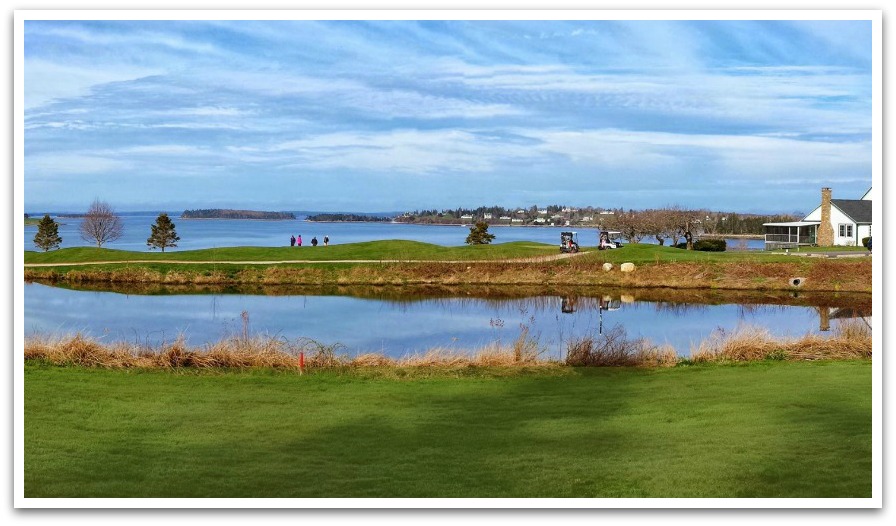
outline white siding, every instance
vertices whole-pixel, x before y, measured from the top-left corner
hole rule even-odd
[[[861,244],[862,239],[866,237],[871,237],[871,225],[860,225],[858,228],[858,243]]]
[[[862,236],[858,234],[856,224],[847,216],[836,207],[831,205],[831,225],[834,231],[834,245],[845,246],[853,246],[860,245]],[[821,221],[821,208],[820,206],[804,218],[804,221]],[[852,236],[840,236],[840,225],[851,225]],[[861,231],[867,231],[868,227],[863,226]]]
[[[819,205],[815,210],[806,216],[803,220],[804,221],[816,221],[820,222],[821,218],[821,208]]]

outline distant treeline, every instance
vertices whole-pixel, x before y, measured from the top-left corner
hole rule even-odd
[[[198,209],[194,210],[185,210],[180,217],[186,219],[252,219],[275,220],[292,220],[296,219],[294,214],[290,212],[278,212],[226,209]]]
[[[701,210],[688,210],[676,206],[663,209],[636,210],[619,208],[576,207],[553,204],[543,207],[536,206],[507,208],[496,206],[468,208],[418,210],[403,213],[394,219],[398,222],[420,224],[468,224],[481,221],[491,225],[545,225],[590,227],[623,231],[630,240],[637,240],[649,235],[658,235],[671,237],[670,232],[686,229],[694,233],[713,235],[763,235],[763,223],[795,221],[802,214],[740,214],[732,212]]]
[[[322,213],[320,214],[310,215],[306,218],[308,221],[329,222],[391,222],[393,218],[380,216],[349,213]]]

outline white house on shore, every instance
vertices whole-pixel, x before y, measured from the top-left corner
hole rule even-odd
[[[872,212],[871,188],[859,199],[832,199],[831,188],[821,188],[821,204],[801,221],[785,223],[764,223],[766,249],[785,248],[797,248],[801,246],[860,246],[863,238],[871,236]]]

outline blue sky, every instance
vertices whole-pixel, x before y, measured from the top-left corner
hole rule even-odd
[[[24,190],[26,211],[85,210],[94,198],[106,200],[119,211],[227,207],[273,210],[384,211],[489,205],[522,206],[557,204],[641,209],[674,205],[736,212],[809,212],[817,205],[821,186],[833,187],[834,198],[859,198],[872,184],[872,50],[870,21],[535,21],[29,21],[24,23]]]

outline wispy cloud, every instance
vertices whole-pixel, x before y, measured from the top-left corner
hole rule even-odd
[[[38,193],[45,181],[70,181],[72,199],[94,184],[90,176],[117,173],[135,187],[158,179],[180,177],[185,192],[214,177],[227,177],[234,192],[256,192],[254,200],[277,193],[265,186],[289,177],[306,179],[311,196],[327,193],[314,174],[343,180],[366,190],[362,205],[388,192],[383,180],[398,186],[408,207],[478,205],[484,197],[475,185],[451,185],[452,181],[483,178],[493,191],[527,198],[533,192],[562,197],[548,182],[600,179],[603,195],[636,196],[648,205],[664,204],[673,182],[700,186],[707,173],[738,190],[772,181],[853,181],[870,174],[871,108],[870,26],[861,22],[663,21],[429,21],[48,21],[26,24],[25,95],[26,187]],[[738,193],[715,197],[707,192],[707,200],[727,199],[736,210]],[[123,184],[111,191],[126,202],[130,197]],[[570,199],[589,195],[569,189]],[[783,200],[768,207],[792,208]],[[510,186],[523,186],[527,190],[502,191]]]

